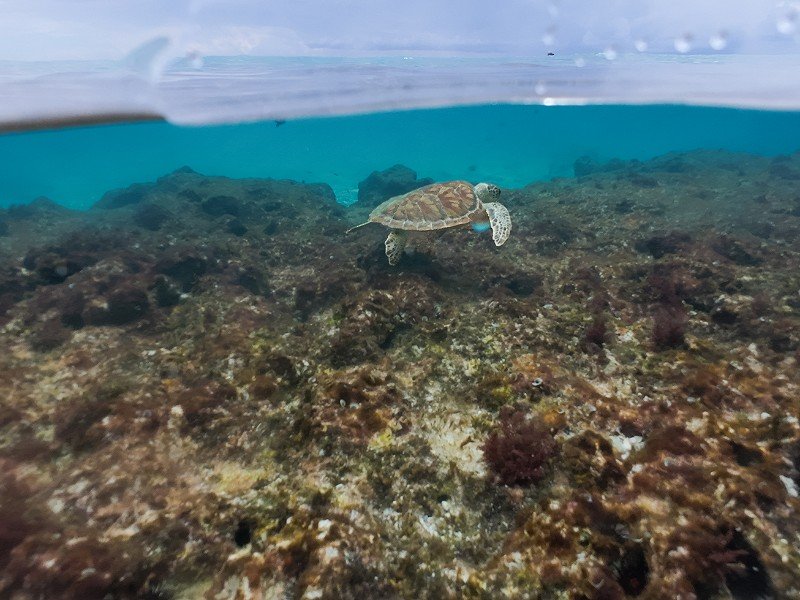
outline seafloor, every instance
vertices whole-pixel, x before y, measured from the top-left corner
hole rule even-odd
[[[638,162],[576,163],[576,176],[503,192],[515,224],[510,241],[498,250],[489,235],[454,229],[435,239],[430,254],[416,253],[392,269],[383,255],[384,228],[373,224],[345,237],[346,228],[361,221],[378,199],[343,208],[325,184],[206,177],[184,168],[157,181],[110,192],[89,212],[71,212],[45,199],[0,213],[0,596],[17,600],[48,598],[326,598],[402,598],[739,599],[800,597],[800,368],[800,154],[771,158],[701,151]]]

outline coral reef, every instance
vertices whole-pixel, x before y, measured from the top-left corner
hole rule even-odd
[[[429,249],[387,266],[380,226],[343,236],[373,206],[398,180],[411,187],[426,183],[402,168],[369,177],[370,197],[349,208],[339,206],[329,186],[281,180],[210,178],[184,167],[153,182],[109,192],[88,212],[68,211],[45,199],[0,212],[0,480],[0,596],[12,598],[307,599],[388,598],[752,599],[800,597],[800,297],[800,214],[797,193],[800,154],[776,159],[699,150],[642,161],[577,162],[575,176],[502,192],[515,221],[511,239],[498,250],[487,235],[460,228],[433,238]]]

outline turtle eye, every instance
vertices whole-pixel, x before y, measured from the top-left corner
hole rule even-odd
[[[495,185],[488,185],[488,191],[492,198],[497,199],[501,196],[501,191],[499,187]]]

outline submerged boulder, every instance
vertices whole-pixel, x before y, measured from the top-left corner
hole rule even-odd
[[[172,213],[165,208],[156,204],[147,203],[140,206],[134,214],[133,219],[134,223],[140,227],[152,231],[159,231],[166,221],[172,217]]]
[[[227,215],[238,216],[242,208],[242,204],[240,200],[234,197],[226,195],[216,195],[204,201],[201,206],[203,212],[213,217],[217,217]]]
[[[401,164],[397,164],[382,171],[374,171],[364,180],[359,183],[358,202],[370,205],[377,205],[392,197],[402,194],[434,182],[431,178],[418,179],[415,171]]]
[[[150,308],[150,302],[145,291],[133,285],[122,284],[104,298],[97,298],[95,302],[90,303],[82,313],[82,320],[89,325],[101,326],[106,325],[125,325],[138,320],[147,314]]]
[[[31,202],[27,204],[17,204],[9,206],[5,212],[8,220],[24,221],[29,220],[35,220],[49,214],[66,215],[73,212],[46,197],[42,196],[36,198]]]
[[[106,193],[93,207],[103,209],[116,209],[132,205],[139,204],[147,198],[153,191],[156,184],[152,183],[143,184],[139,183],[134,183],[126,188],[113,190]]]

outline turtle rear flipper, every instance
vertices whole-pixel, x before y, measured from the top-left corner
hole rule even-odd
[[[385,241],[385,251],[390,265],[394,266],[398,264],[402,256],[406,242],[406,236],[405,232],[394,230],[390,232]]]
[[[499,203],[495,202],[484,203],[483,206],[489,218],[490,225],[493,232],[493,240],[496,246],[500,246],[504,244],[510,235],[512,226],[509,212],[506,207]]]

